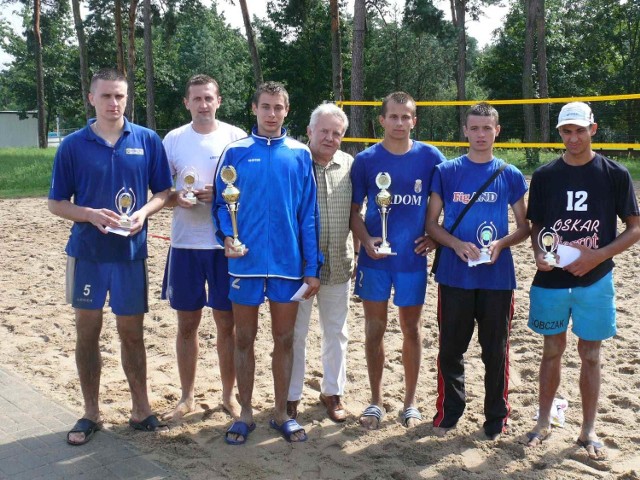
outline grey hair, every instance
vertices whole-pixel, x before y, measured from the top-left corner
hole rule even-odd
[[[317,124],[318,120],[321,115],[331,115],[339,119],[343,122],[344,128],[342,134],[346,133],[349,125],[349,121],[347,116],[341,108],[332,103],[323,103],[314,109],[311,115],[309,123],[309,128],[314,129],[315,125]]]

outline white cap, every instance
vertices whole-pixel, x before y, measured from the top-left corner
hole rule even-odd
[[[594,117],[591,108],[586,104],[582,102],[572,102],[563,106],[559,114],[557,128],[568,124],[579,125],[577,126],[588,127],[594,123]]]

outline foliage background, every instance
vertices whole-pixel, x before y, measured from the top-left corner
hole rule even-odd
[[[249,129],[253,122],[250,107],[253,80],[249,52],[244,32],[230,27],[214,1],[186,0],[152,0],[152,14],[156,129],[161,135],[189,120],[182,103],[184,82],[195,73],[208,73],[219,81],[223,98],[219,118]],[[550,97],[636,93],[640,92],[640,1],[601,0],[546,0],[547,50]],[[454,27],[433,0],[406,0],[403,12],[394,12],[386,0],[367,0],[367,23],[365,51],[365,99],[378,100],[391,91],[406,90],[419,100],[451,100],[456,98],[455,69],[456,36]],[[292,107],[287,124],[294,136],[303,136],[310,112],[320,102],[332,100],[329,0],[269,0],[266,19],[252,18],[265,78],[285,83],[290,93]],[[52,130],[58,117],[62,129],[76,129],[83,125],[78,52],[69,0],[41,0],[45,74],[45,92],[48,130]],[[525,31],[524,0],[506,0],[510,11],[489,45],[480,51],[473,37],[468,41],[466,91],[470,99],[505,99],[522,97],[523,48]],[[15,34],[6,23],[0,22],[1,47],[15,58],[0,74],[0,109],[26,111],[36,108],[34,42],[32,30],[33,0],[0,0],[0,6],[22,9],[23,31]],[[87,39],[90,72],[115,63],[114,1],[86,0],[82,4],[87,12],[83,25]],[[639,142],[640,100],[593,104],[600,127],[597,141]],[[453,140],[458,137],[456,113],[454,108],[420,108],[416,139]],[[137,56],[134,121],[146,125],[146,98],[143,53],[142,8],[138,7],[135,35]],[[341,0],[342,58],[345,98],[350,99],[352,14]],[[504,139],[522,140],[524,133],[522,107],[500,107]],[[380,136],[376,109],[367,109],[367,134]],[[482,9],[490,0],[467,1],[469,14],[482,16]],[[552,140],[558,138],[552,128],[560,105],[551,105]],[[130,3],[123,1],[124,16]]]

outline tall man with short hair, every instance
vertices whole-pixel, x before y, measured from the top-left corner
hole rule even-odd
[[[306,146],[288,137],[283,125],[289,109],[289,98],[284,86],[275,82],[266,82],[259,86],[253,98],[252,107],[257,123],[250,136],[229,145],[221,158],[215,180],[216,195],[213,210],[217,238],[224,243],[231,277],[230,297],[236,329],[235,364],[241,410],[241,415],[225,433],[225,442],[236,445],[245,443],[249,434],[255,427],[252,404],[255,364],[254,347],[258,324],[258,311],[266,296],[269,300],[273,341],[272,365],[275,399],[274,417],[270,423],[288,441],[303,441],[307,438],[304,429],[287,415],[287,395],[291,376],[293,335],[298,305],[292,298],[304,283],[308,284],[302,296],[307,299],[316,294],[320,286],[319,273],[322,262],[318,247],[319,232],[315,182],[310,151]],[[238,221],[239,238],[246,248],[234,247],[232,222],[223,195],[226,185],[220,173],[229,181],[229,166],[235,169],[234,185],[240,191]]]
[[[48,205],[53,214],[74,222],[67,246],[67,300],[75,308],[76,330],[76,361],[84,402],[84,414],[67,435],[67,442],[72,445],[84,445],[101,426],[99,395],[101,360],[99,342],[103,319],[103,307],[108,293],[121,342],[122,365],[131,390],[132,408],[129,424],[135,429],[147,431],[166,429],[151,411],[147,393],[146,362],[143,329],[144,314],[148,311],[146,269],[147,247],[146,243],[147,219],[164,206],[171,186],[171,177],[161,139],[152,131],[129,122],[124,116],[127,97],[127,80],[120,72],[105,68],[92,77],[89,100],[96,110],[96,118],[84,128],[67,137],[57,150],[54,162]],[[121,231],[121,223],[128,216],[127,235],[109,233],[113,230]],[[154,195],[147,201],[149,188]]]
[[[456,425],[465,408],[464,355],[468,348],[476,321],[485,371],[484,432],[488,438],[495,439],[506,430],[510,407],[508,401],[509,357],[509,340],[516,284],[515,271],[510,248],[526,239],[530,232],[524,199],[527,188],[526,180],[519,170],[509,165],[502,171],[503,161],[494,157],[493,145],[500,131],[498,112],[488,103],[480,103],[467,110],[464,132],[469,141],[469,150],[467,154],[437,166],[433,180],[427,217],[427,233],[443,246],[436,274],[438,285],[438,315],[439,341],[436,414],[433,419],[436,434],[443,434]],[[453,232],[452,227],[473,196],[497,171],[498,175],[472,205]],[[509,234],[509,206],[513,212],[517,228]],[[468,261],[480,259],[482,246],[488,262],[471,266]],[[439,225],[439,216],[444,209],[444,224]]]
[[[213,78],[202,74],[191,77],[187,83],[183,101],[192,118],[191,122],[169,132],[163,141],[176,188],[169,197],[167,207],[174,207],[172,220],[171,243],[163,281],[162,298],[168,298],[178,317],[178,333],[176,341],[176,352],[182,392],[181,398],[173,411],[164,416],[165,420],[177,419],[194,410],[194,384],[199,347],[198,332],[204,305],[211,307],[217,331],[216,345],[222,388],[222,403],[226,411],[235,418],[241,413],[233,394],[235,379],[233,356],[235,338],[231,303],[228,298],[229,282],[227,259],[223,248],[215,237],[211,215],[213,188],[212,184],[218,161],[226,145],[247,135],[238,128],[216,119],[216,113],[222,101],[218,84]],[[194,182],[187,190],[184,178],[190,176]],[[195,203],[184,197],[190,192],[196,199]]]
[[[403,334],[402,360],[405,374],[405,393],[402,417],[403,424],[408,427],[416,425],[422,417],[415,404],[415,398],[422,348],[420,317],[425,298],[427,278],[426,253],[436,245],[426,236],[424,223],[430,186],[435,166],[446,159],[436,147],[414,141],[409,137],[417,121],[415,100],[405,92],[390,93],[384,100],[379,121],[384,129],[384,140],[357,155],[351,173],[353,196],[351,212],[351,228],[361,243],[356,279],[355,293],[363,300],[365,319],[365,344],[367,365],[371,390],[371,402],[360,417],[360,422],[366,429],[378,429],[384,413],[382,390],[382,377],[385,359],[384,336],[387,324],[387,308],[392,286],[394,287],[394,304],[398,306],[400,326]],[[388,240],[395,255],[380,254],[377,250],[382,241],[381,217],[375,199],[380,190],[377,184],[378,174],[387,172],[391,179],[390,191],[392,199],[388,216]],[[368,201],[365,220],[359,215],[364,198]]]
[[[316,296],[319,313],[319,322],[322,333],[322,353],[323,375],[320,398],[326,409],[328,416],[335,422],[345,422],[346,414],[342,401],[346,382],[346,360],[348,336],[347,322],[354,256],[349,224],[352,191],[350,174],[353,158],[339,149],[343,137],[348,127],[348,118],[337,105],[327,103],[319,106],[312,112],[307,130],[317,185],[320,217],[320,249],[324,258],[324,264],[320,273],[321,286]],[[289,417],[296,418],[298,405],[302,396],[306,362],[306,344],[313,302],[313,298],[300,303],[295,324],[292,377],[289,388],[287,407]]]
[[[564,106],[560,112],[557,127],[566,149],[562,156],[536,170],[532,177],[527,216],[533,223],[531,236],[534,248],[537,270],[530,292],[529,328],[545,337],[539,375],[539,418],[533,430],[527,434],[528,446],[539,446],[551,432],[551,409],[560,381],[562,356],[566,347],[568,323],[571,317],[573,331],[578,337],[578,352],[581,361],[580,384],[583,419],[577,442],[593,460],[605,459],[604,447],[594,430],[601,379],[600,351],[602,341],[616,335],[615,296],[612,273],[614,256],[634,245],[640,238],[640,215],[631,177],[625,167],[592,151],[591,140],[598,130],[591,109],[586,103],[572,102]],[[579,258],[562,268],[553,267],[546,260],[538,239],[541,232],[553,234],[560,245],[569,245],[579,250]],[[625,223],[625,230],[617,235],[617,217]]]

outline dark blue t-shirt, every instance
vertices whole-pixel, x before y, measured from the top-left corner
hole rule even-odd
[[[508,221],[509,207],[521,199],[527,190],[526,179],[516,167],[509,165],[486,189],[465,215],[453,234],[456,238],[476,244],[480,248],[478,240],[478,228],[485,222],[493,224],[497,230],[497,238],[501,238],[509,234]],[[466,155],[438,165],[434,177],[431,190],[441,197],[444,207],[444,228],[449,230],[477,189],[481,187],[504,162],[495,158],[487,163],[473,163]],[[510,290],[517,288],[513,261],[510,249],[502,250],[495,264],[482,264],[472,267],[458,257],[453,249],[441,246],[442,251],[439,265],[436,274],[436,282],[453,287],[469,289]]]
[[[172,187],[172,180],[166,155],[160,139],[152,130],[130,123],[125,119],[123,134],[113,147],[93,132],[89,125],[65,138],[58,148],[54,162],[49,198],[53,200],[72,200],[77,205],[98,209],[105,208],[117,213],[116,200],[119,191],[133,192],[135,203],[132,213],[138,210],[147,202],[149,188],[154,194]],[[89,222],[75,222],[71,229],[71,234],[66,247],[67,254],[76,258],[101,262],[113,262],[143,259],[147,257],[147,225],[136,235],[125,237],[114,234],[103,234]]]

